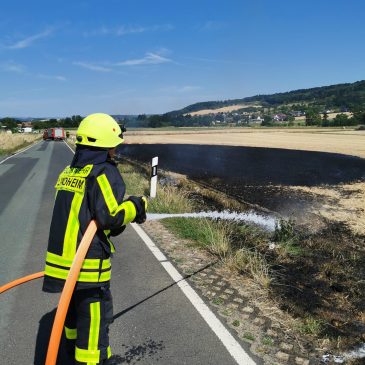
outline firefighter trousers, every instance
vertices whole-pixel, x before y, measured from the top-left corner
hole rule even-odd
[[[74,356],[77,364],[98,364],[109,358],[111,354],[109,343],[109,326],[113,321],[113,312],[112,297],[109,288],[92,288],[77,290],[73,293],[65,322],[65,332],[67,351],[69,355]]]

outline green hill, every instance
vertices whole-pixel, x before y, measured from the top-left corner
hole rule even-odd
[[[257,95],[240,99],[236,99],[220,101],[213,101],[201,102],[190,105],[182,109],[167,113],[174,115],[190,113],[206,109],[216,109],[233,105],[251,103],[257,103],[264,107],[274,107],[291,104],[298,104],[313,105],[321,107],[325,109],[344,108],[351,110],[365,107],[365,80],[356,82],[305,89],[300,89],[287,92],[264,95]]]

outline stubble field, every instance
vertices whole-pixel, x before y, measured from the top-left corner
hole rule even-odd
[[[184,129],[164,131],[152,130],[132,131],[126,132],[126,143],[134,144],[135,143],[153,144],[158,143],[167,144],[198,144],[239,146],[288,149],[294,150],[315,151],[334,153],[338,153],[365,158],[365,131],[358,131],[351,129],[264,129],[233,128],[229,129],[200,129],[194,130]]]

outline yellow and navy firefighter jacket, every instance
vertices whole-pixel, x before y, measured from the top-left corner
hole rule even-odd
[[[111,275],[111,262],[110,258],[115,249],[109,238],[111,234],[122,231],[123,227],[135,219],[136,211],[134,204],[130,201],[124,201],[125,185],[121,176],[114,162],[108,159],[108,152],[104,150],[94,150],[86,148],[78,148],[71,166],[67,166],[60,175],[56,184],[56,197],[50,229],[43,286],[43,290],[49,292],[61,292],[80,242],[91,220],[96,219],[98,229],[86,256],[79,275],[76,289],[109,286]]]

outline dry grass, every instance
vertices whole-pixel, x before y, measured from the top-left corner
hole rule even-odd
[[[216,130],[180,131],[176,132],[170,131],[155,131],[127,132],[125,136],[126,143],[145,144],[196,144],[244,146],[251,147],[276,148],[310,151],[314,151],[339,153],[361,157],[365,158],[365,131],[361,131],[334,129],[259,129],[237,128],[235,129]]]
[[[173,185],[162,186],[158,183],[157,197],[149,201],[148,206],[149,212],[154,213],[187,213],[193,211],[193,204],[188,198],[186,192],[178,187]],[[137,171],[135,166],[129,163],[125,162],[118,165],[124,181],[126,185],[126,191],[127,195],[143,195],[148,196],[150,192],[149,181],[148,176],[141,171]]]
[[[297,191],[301,191],[319,198],[324,201],[324,202],[319,209],[315,209],[313,212],[332,222],[337,222],[346,224],[355,234],[360,234],[365,235],[365,182],[356,183],[336,186],[314,187],[305,187],[301,186],[288,188]]]
[[[158,188],[157,197],[151,200],[149,206],[149,210],[152,212],[158,212],[167,213],[171,214],[185,212],[183,213],[193,212],[193,207],[191,203],[187,197],[187,193],[175,186],[168,185],[163,187],[159,186]]]
[[[15,151],[28,145],[41,138],[41,134],[16,134],[0,133],[0,154],[9,154],[15,152]]]
[[[67,141],[72,147],[76,147],[76,139],[74,135],[70,135],[70,136]]]
[[[201,226],[202,233],[205,237],[206,241],[209,243],[207,247],[210,252],[216,255],[222,259],[224,259],[228,253],[231,247],[230,242],[230,238],[232,231],[230,226],[227,222],[219,221],[217,222],[204,219]]]
[[[245,273],[250,275],[256,284],[260,287],[264,289],[268,289],[272,282],[272,277],[270,271],[270,267],[264,257],[260,253],[255,250],[253,250],[243,247],[233,253],[227,258],[226,262],[229,267],[240,273]]]

